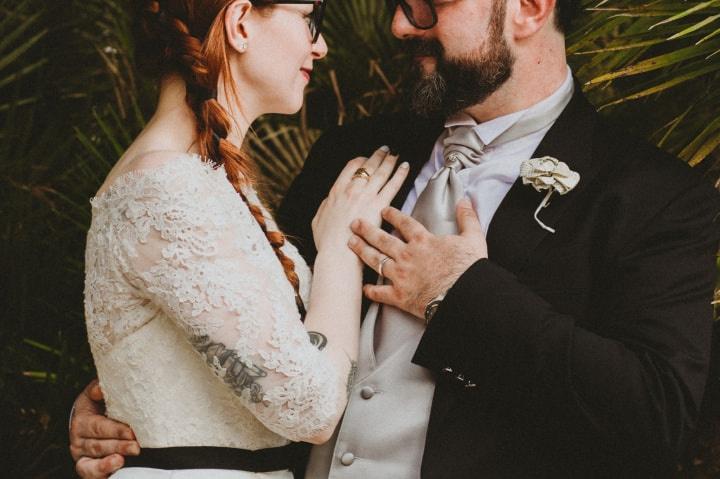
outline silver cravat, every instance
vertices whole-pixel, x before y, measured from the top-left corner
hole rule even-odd
[[[457,234],[455,207],[457,203],[465,194],[463,183],[458,174],[461,169],[479,164],[482,159],[482,152],[485,146],[472,126],[458,126],[450,128],[449,135],[443,140],[445,165],[432,176],[425,189],[420,195],[412,212],[412,216],[425,226],[432,233],[436,235],[446,235]]]
[[[483,160],[483,151],[486,147],[472,126],[461,125],[449,128],[449,134],[443,142],[445,166],[435,173],[419,196],[412,212],[412,216],[419,221],[434,235],[444,235],[457,234],[456,213],[456,204],[465,194],[464,187],[458,173],[461,169],[478,165]],[[548,127],[558,118],[572,97],[573,87],[564,96],[563,100],[552,105],[548,108],[531,110],[517,120],[518,121],[492,141],[489,146],[495,147],[519,139]]]

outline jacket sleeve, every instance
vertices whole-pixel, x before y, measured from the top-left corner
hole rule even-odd
[[[718,211],[717,196],[706,189],[692,186],[673,199],[643,229],[621,255],[613,290],[622,291],[620,297],[609,298],[597,315],[613,334],[601,334],[577,325],[593,323],[557,311],[554,306],[523,284],[515,275],[490,260],[477,261],[451,288],[419,345],[414,361],[437,372],[440,376],[451,371],[467,376],[466,382],[475,384],[476,405],[505,404],[529,412],[549,437],[561,437],[570,442],[575,438],[585,438],[624,454],[675,457],[683,451],[683,446],[696,421],[708,370],[712,322],[712,297],[716,276],[715,259],[718,237],[714,218]]]

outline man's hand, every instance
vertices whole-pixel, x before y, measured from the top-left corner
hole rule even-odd
[[[70,451],[73,458],[76,462],[76,472],[84,479],[104,479],[124,465],[124,455],[138,455],[140,450],[139,446],[131,429],[126,425],[107,418],[103,414],[104,410],[103,397],[97,380],[93,380],[83,391],[75,401],[70,424]]]
[[[478,260],[487,257],[487,245],[479,220],[469,200],[463,198],[456,207],[459,235],[436,236],[427,231],[423,225],[394,208],[385,208],[382,213],[384,219],[398,230],[403,239],[391,235],[363,220],[355,220],[350,227],[357,236],[352,237],[349,243],[351,249],[369,266],[378,272],[381,261],[386,257],[391,258],[383,263],[383,274],[393,284],[381,285],[364,285],[364,294],[373,301],[394,306],[422,319],[426,305],[439,294],[446,292],[467,269]]]

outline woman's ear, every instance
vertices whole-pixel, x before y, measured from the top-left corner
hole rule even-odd
[[[250,13],[253,7],[250,0],[234,0],[227,8],[225,13],[224,24],[226,32],[226,37],[230,46],[238,53],[243,53],[248,50],[249,43],[246,25],[250,18]]]

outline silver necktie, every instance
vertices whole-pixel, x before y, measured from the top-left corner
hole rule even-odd
[[[450,128],[448,137],[443,141],[445,166],[433,175],[425,189],[419,196],[411,215],[423,224],[432,233],[438,235],[457,234],[456,215],[456,204],[466,194],[458,172],[464,168],[472,167],[482,161],[485,145],[472,126],[462,125]],[[560,115],[572,97],[574,88],[571,83],[570,89],[563,93],[562,99],[551,104],[529,109],[509,128],[490,143],[494,147],[514,141],[551,126]]]
[[[482,159],[482,153],[485,145],[474,130],[473,126],[457,126],[450,129],[449,134],[443,142],[445,166],[435,173],[419,196],[411,215],[421,223],[432,233],[436,235],[446,235],[457,234],[456,216],[455,209],[457,203],[465,194],[464,187],[458,173],[461,169],[477,165]]]

